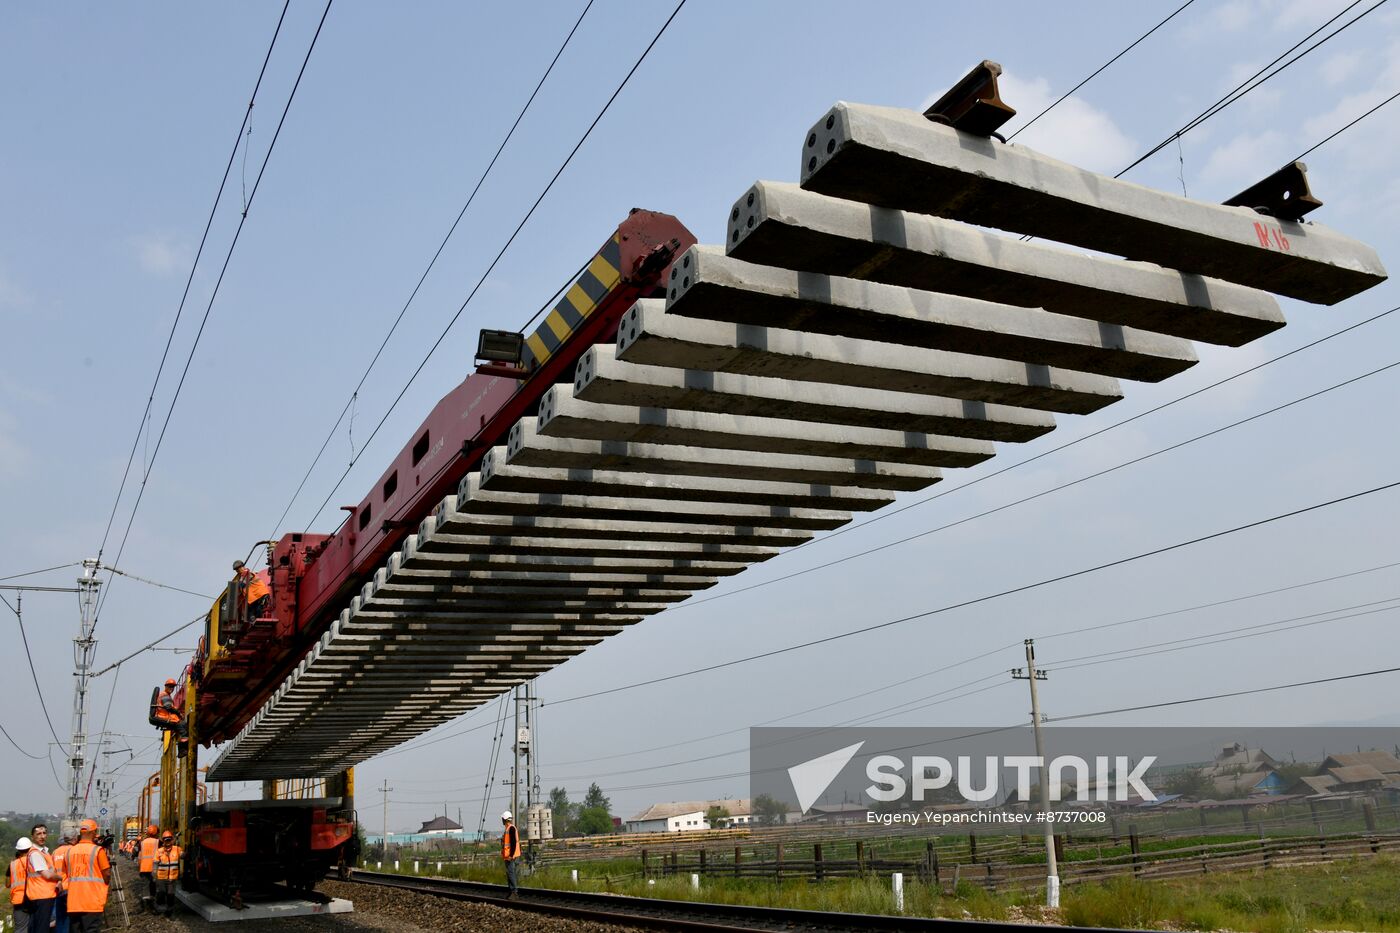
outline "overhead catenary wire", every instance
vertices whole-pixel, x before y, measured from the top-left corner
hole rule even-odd
[[[589,0],[553,57],[485,168],[480,175],[459,212],[442,239],[357,383],[349,398],[276,523],[274,532],[267,537],[274,539],[353,403],[414,300],[508,144],[591,8],[595,0]]]
[[[1400,608],[1393,605],[1376,608],[1382,603],[1394,603],[1400,596],[1392,596],[1382,600],[1334,608],[1320,612],[1199,635],[1073,658],[1058,662],[1047,662],[1047,667],[1053,671],[1067,671],[1082,667],[1128,660],[1174,651],[1207,646],[1248,638],[1277,634],[1315,625],[1366,617]],[[980,694],[1008,684],[1003,669],[984,676],[948,687],[929,695],[909,700],[869,713],[858,715],[837,724],[822,727],[760,747],[765,747],[822,734],[837,728],[864,725],[927,709],[948,702]],[[753,747],[744,747],[661,764],[632,767],[624,770],[562,777],[563,781],[614,776],[620,774],[652,771],[751,752]],[[689,746],[713,737],[747,731],[747,727],[707,737],[690,739],[673,745]],[[574,761],[558,765],[587,763],[644,753],[638,752]],[[995,653],[1021,647],[1019,643],[1012,643],[982,654],[979,658]],[[1082,664],[1069,664],[1069,662],[1095,658]],[[990,685],[977,687],[990,680],[998,681]],[[1367,610],[1352,613],[1356,609]]]
[[[1244,627],[1217,634],[1229,636],[1213,638],[1204,636],[1161,642],[1154,646],[1143,646],[1145,650],[1113,652],[1114,657],[1103,657],[1074,664],[1061,664],[1046,670],[1065,671],[1197,648],[1216,645],[1245,639],[1265,636],[1342,621],[1359,619],[1394,611],[1400,607],[1391,605],[1342,615],[1324,614],[1329,617],[1284,626],[1277,622]],[[1251,631],[1266,626],[1271,626],[1263,631]],[[1230,631],[1244,633],[1230,635]]]
[[[50,733],[58,747],[66,751],[69,746],[60,739],[53,725],[44,697],[45,692],[40,684],[27,636],[20,607],[10,603],[4,596],[0,594],[0,600],[14,614],[20,633],[24,651],[35,689],[35,693],[40,705],[46,723]]]
[[[890,620],[750,655],[633,683],[569,697],[542,705],[554,706],[694,676],[801,650],[892,627],[1045,587],[1057,583],[1086,576],[1131,563],[1333,507],[1400,487],[1400,479],[1213,532],[1094,565]]]
[[[17,743],[4,727],[3,724],[0,724],[0,732],[15,750],[26,757],[35,760],[40,760],[46,758],[47,756],[30,753]]]
[[[397,406],[506,253],[587,140],[655,47],[685,5],[686,0],[680,0],[573,147],[482,274],[391,403],[362,447],[361,454],[382,428]],[[358,456],[342,474],[305,527],[311,527],[329,503],[357,461]]]
[[[0,581],[4,581],[42,574],[76,566],[80,566],[80,562],[70,562],[38,570],[23,572],[0,577]]]
[[[119,564],[150,478],[150,474],[161,448],[201,339],[248,217],[251,208],[296,96],[334,0],[327,1],[294,81],[232,237],[221,267],[213,286],[202,318],[190,348],[147,466],[139,486],[114,562]],[[111,590],[109,586],[100,599],[94,616],[93,625],[95,629]]]
[[[108,672],[119,668],[123,664],[140,654],[153,649],[157,646],[194,625],[205,621],[208,614],[201,614],[186,622],[167,633],[135,650],[91,675],[92,679],[101,676]]]
[[[923,531],[816,565],[733,590],[674,606],[669,611],[691,608],[792,579],[895,547],[999,513],[1179,449],[1284,410],[1400,366],[1400,360],[1391,363],[1214,429],[1029,495]],[[923,502],[938,498],[946,492],[926,498]],[[967,483],[948,492],[971,485]]]
[[[159,588],[173,591],[207,600],[212,600],[216,597],[167,584],[162,583],[121,570],[115,567],[103,565],[101,569],[105,569],[113,573],[135,581]]]
[[[1084,78],[1008,136],[1005,140],[1009,142],[1057,107],[1076,92],[1114,64],[1138,45],[1150,37],[1181,13],[1193,4],[1196,0],[1187,0],[1168,15]]]
[[[1289,592],[1400,567],[1400,560],[1234,596],[1133,617],[1036,636],[1037,642],[1145,622]],[[912,676],[851,695],[828,701],[758,723],[766,726],[856,700],[919,680],[965,666],[1011,648],[1019,648],[1022,643],[1018,641],[1001,645]],[[556,767],[611,760],[675,748],[747,731],[749,726],[745,726],[661,745],[601,756],[557,762]],[[418,744],[407,744],[379,757],[406,753],[480,730],[484,725],[449,733]]]
[[[1046,717],[1044,722],[1061,722],[1173,707],[1177,706],[1347,681],[1400,672],[1400,666],[1327,677],[1209,695],[1054,717]],[[719,780],[730,780],[779,769],[761,769],[757,771],[737,771],[718,774],[695,776],[672,780],[601,788],[605,793],[609,793],[696,784]],[[1023,721],[1007,725],[988,728],[949,737],[940,737],[940,741],[948,742],[1026,728],[1028,724]],[[476,802],[475,798],[450,801],[456,803]],[[914,743],[906,748],[919,748],[922,743]],[[569,788],[569,793],[576,794],[577,790]],[[418,801],[400,801],[406,803],[414,803]],[[436,803],[441,801],[421,801]]]
[[[201,258],[246,127],[249,123],[254,105],[291,1],[285,0],[251,94],[213,202],[170,329],[128,458],[97,554],[99,562],[104,552],[130,473],[136,451],[144,434],[148,436],[148,428],[155,395]],[[143,464],[147,473],[150,464]]]
[[[1292,161],[1300,161],[1312,153],[1387,105],[1400,97],[1400,91],[1397,91],[1318,142],[1296,156]]]
[[[1332,332],[1268,359],[1140,412],[989,472],[981,474],[958,484],[897,508],[886,509],[859,522],[854,522],[820,537],[807,540],[783,552],[782,556],[793,554],[804,548],[830,541],[844,534],[858,530],[1021,468],[1143,419],[1249,375],[1400,311],[1400,306],[1395,306]],[[751,585],[744,590],[771,585],[784,577]],[[707,600],[687,601],[687,607]]]
[[[1335,683],[1400,672],[1400,667],[1391,667],[1271,686],[1125,707],[1061,716],[1046,717],[1045,722],[1064,722],[1134,712],[1166,708],[1196,703],[1265,693],[1316,685]]]
[[[1168,147],[1175,141],[1221,112],[1367,16],[1389,1],[1380,0],[1278,67],[1274,66],[1357,6],[1362,0],[1355,0],[1346,7],[1328,19],[1301,40],[1234,88],[1180,128],[1152,147],[1113,177],[1119,178],[1157,153]]]

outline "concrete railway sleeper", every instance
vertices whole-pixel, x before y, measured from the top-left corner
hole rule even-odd
[[[1384,281],[1385,271],[1370,247],[1316,224],[1181,197],[1104,177],[904,110],[838,102],[802,141],[801,185],[759,181],[728,206],[724,245],[698,245],[676,219],[642,210],[623,224],[532,335],[487,334],[505,348],[442,402],[337,536],[326,536],[311,559],[300,603],[316,607],[299,654],[212,732],[227,745],[209,770],[212,781],[325,776],[339,772],[484,704],[503,691],[743,570],[942,479],[943,471],[985,464],[1000,443],[1025,443],[1054,430],[1057,416],[1092,413],[1121,399],[1134,382],[1160,382],[1195,365],[1193,340],[1238,347],[1285,325],[1273,293],[1330,305]],[[1020,242],[974,223],[1109,253],[1092,256],[1051,244]],[[338,578],[315,564],[350,567]]]

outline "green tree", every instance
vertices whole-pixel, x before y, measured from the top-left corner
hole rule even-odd
[[[605,807],[594,807],[584,806],[579,811],[573,825],[574,831],[586,836],[611,833],[614,829],[611,815]]]
[[[549,805],[552,812],[553,831],[557,835],[564,835],[573,831],[577,807],[569,802],[567,790],[561,787],[555,787],[549,791]]]
[[[709,827],[713,829],[724,829],[729,827],[731,814],[727,808],[719,805],[711,805],[705,813],[705,820]]]
[[[753,821],[760,826],[774,826],[786,823],[787,805],[765,793],[754,798],[752,805]]]
[[[605,812],[610,812],[611,808],[611,804],[609,798],[604,795],[600,787],[595,782],[590,785],[582,803],[582,808],[587,809],[601,809]]]

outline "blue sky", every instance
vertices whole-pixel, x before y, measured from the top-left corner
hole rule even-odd
[[[339,2],[332,8],[211,314],[120,564],[129,573],[214,594],[232,560],[268,534],[425,264],[582,5]],[[6,115],[0,155],[0,576],[78,560],[95,553],[206,215],[281,5],[8,5],[0,13],[0,76]],[[518,327],[636,206],[676,213],[704,242],[719,242],[729,204],[755,179],[795,180],[804,131],[837,98],[917,108],[985,56],[1005,65],[1004,97],[1024,115],[1036,113],[1178,4],[1000,4],[994,13],[935,3],[689,2],[491,276],[330,504],[357,501],[435,401],[468,372],[478,327]],[[1396,479],[1395,370],[1184,449],[978,521],[833,568],[653,618],[540,679],[538,694],[548,702],[882,621],[1288,510]],[[655,801],[745,794],[742,779],[669,783],[745,769],[745,754],[655,771],[650,766],[743,748],[744,732],[693,742],[907,678],[1020,639],[1217,600],[1400,560],[1393,492],[1042,590],[767,662],[544,710],[539,730],[544,783],[581,791],[596,777],[624,816]],[[662,5],[598,0],[411,308],[282,530],[329,530],[335,515],[311,515],[527,208],[671,9]],[[1016,141],[1110,174],[1124,166],[1344,6],[1324,0],[1200,0]],[[1208,200],[1224,200],[1400,88],[1400,10],[1385,6],[1127,177]],[[1069,451],[760,567],[710,592],[723,593],[941,525],[1200,433],[1394,361],[1399,313]],[[1236,643],[1054,674],[1041,693],[1048,713],[1070,713],[1375,668],[1395,649],[1394,615],[1383,613]],[[1393,104],[1308,157],[1314,190],[1327,204],[1313,218],[1373,244],[1394,266],[1400,104]],[[1290,326],[1243,350],[1201,349],[1202,364],[1163,386],[1128,385],[1126,400],[944,483],[946,487],[1096,429],[1400,303],[1389,283],[1333,309],[1283,302]],[[1392,569],[1239,604],[1044,643],[1044,662],[1388,598],[1400,585]],[[490,727],[363,765],[360,790],[390,780],[392,827],[410,828],[444,806],[476,825]],[[1394,681],[1375,679],[1138,716],[1144,724],[1303,723],[1392,716]],[[118,578],[99,627],[99,667],[204,610],[199,599]],[[56,728],[67,738],[76,607],[71,595],[27,594],[23,612]],[[97,729],[113,691],[109,727],[138,750],[150,740],[143,707],[151,685],[183,665],[183,654],[147,653],[94,683]],[[253,113],[247,160],[251,184],[322,7],[294,2]],[[241,153],[155,400],[158,427],[241,209]],[[1014,649],[790,722],[828,725],[990,675],[1020,663]],[[1005,724],[1025,717],[1024,686],[1008,684],[888,721],[900,724]],[[57,808],[63,798],[45,764],[5,751],[0,759],[0,808]],[[11,698],[2,723],[27,751],[50,741],[6,612]],[[117,776],[118,790],[139,784],[154,758],[149,750]],[[675,743],[677,748],[597,762],[586,760]],[[26,581],[62,586],[66,571]],[[489,720],[489,710],[439,736]]]

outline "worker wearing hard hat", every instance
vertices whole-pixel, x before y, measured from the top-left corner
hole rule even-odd
[[[178,757],[184,758],[187,752],[188,728],[187,723],[174,698],[174,691],[178,682],[171,678],[166,680],[161,691],[157,697],[151,712],[154,720],[164,728],[175,732],[176,737],[180,743],[177,752]]]
[[[517,896],[518,888],[518,865],[521,854],[521,847],[517,828],[513,821],[513,814],[509,811],[504,811],[502,815],[503,828],[501,840],[501,854],[505,864],[508,888],[508,897],[513,898]]]
[[[155,896],[154,863],[158,844],[159,829],[155,824],[149,824],[146,835],[141,841],[138,852],[138,874],[147,882],[147,893],[142,899],[143,903],[153,907]]]
[[[175,844],[173,832],[167,830],[162,834],[155,858],[155,911],[167,917],[171,916],[175,900],[174,888],[180,872],[181,848]]]
[[[267,615],[271,600],[271,592],[267,582],[247,568],[242,560],[237,560],[232,565],[237,578],[243,582],[245,589],[245,601],[248,607],[247,618],[249,622]]]
[[[62,881],[62,877],[45,845],[48,832],[46,824],[36,824],[31,830],[30,836],[31,844],[26,864],[25,897],[30,916],[30,928],[36,933],[46,933],[49,929],[53,914],[54,903]]]
[[[33,842],[27,837],[20,837],[16,843],[14,859],[9,863],[8,881],[13,919],[13,933],[30,933],[32,911],[27,907],[26,892],[29,855]]]
[[[85,818],[79,826],[79,841],[70,848],[66,856],[67,913],[70,929],[75,933],[99,933],[107,900],[112,868],[107,850],[96,843],[98,827],[95,821]]]

